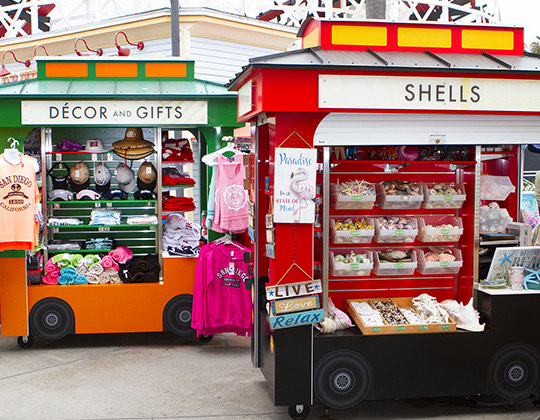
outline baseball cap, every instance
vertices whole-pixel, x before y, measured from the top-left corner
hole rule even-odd
[[[107,200],[111,200],[115,199],[126,200],[128,197],[128,193],[120,189],[112,189],[103,193],[103,198]]]
[[[87,152],[98,153],[104,152],[105,151],[103,143],[103,141],[98,139],[90,139],[86,141],[85,149],[83,149]]]
[[[103,162],[99,162],[94,168],[93,176],[94,176],[95,187],[98,192],[102,193],[110,189],[111,178],[111,174],[109,169]]]
[[[135,189],[135,179],[133,170],[125,165],[124,163],[120,163],[116,169],[116,179],[118,184],[118,188],[124,191],[129,193]]]
[[[151,190],[137,190],[134,194],[134,198],[137,200],[154,200],[158,197],[157,196],[155,192]]]
[[[151,162],[146,161],[140,165],[137,175],[138,179],[137,180],[137,187],[141,190],[154,190],[156,186],[157,172],[156,168],[154,166]]]
[[[49,170],[48,173],[52,180],[53,188],[56,189],[64,189],[64,190],[68,188],[68,180],[70,172],[70,168],[65,164],[60,162],[56,162]]]
[[[100,194],[97,192],[93,190],[89,189],[86,189],[79,191],[76,195],[77,200],[97,200],[100,198]]]
[[[77,192],[88,188],[89,184],[89,169],[86,163],[81,161],[75,164],[70,170],[70,186],[73,191]]]
[[[52,191],[51,192],[49,196],[50,200],[55,201],[68,201],[73,200],[74,193],[68,190],[64,189],[56,189]]]

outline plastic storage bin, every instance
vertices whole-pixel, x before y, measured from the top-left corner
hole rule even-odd
[[[342,195],[337,193],[339,187],[335,184],[330,184],[330,205],[336,209],[369,209],[373,208],[376,197],[375,193],[371,194],[353,195]],[[364,183],[364,185],[373,187],[373,185],[374,184]],[[373,193],[376,190],[373,188]]]
[[[481,233],[494,233],[505,232],[508,225],[512,220],[507,210],[502,208],[490,208],[487,206],[481,206],[479,214],[479,227]]]
[[[424,199],[422,205],[423,208],[440,208],[444,209],[447,208],[451,209],[454,208],[456,209],[461,208],[466,198],[465,189],[463,184],[449,184],[442,183],[438,184],[422,184],[422,190],[424,195]],[[462,194],[431,194],[430,190],[431,190],[438,185],[448,185],[456,190],[460,190]]]
[[[341,262],[336,263],[334,258],[335,254],[334,252],[330,251],[330,273],[332,276],[343,277],[350,277],[369,276],[371,271],[373,267],[373,253],[368,250],[359,250],[358,254],[363,254],[367,255],[371,262],[369,263],[358,263],[348,264]],[[342,254],[357,250],[343,249],[335,253]]]
[[[408,217],[406,219],[410,221],[414,229],[381,229],[380,224],[377,218],[374,218],[374,224],[375,230],[374,241],[378,243],[396,243],[413,242],[418,233],[417,219]]]
[[[333,243],[368,243],[372,241],[374,235],[375,229],[347,230],[337,230],[335,226],[336,219],[332,218],[330,221],[330,238]],[[364,218],[370,226],[374,226],[373,224],[374,222],[372,218]],[[360,217],[361,218],[349,218],[355,221],[360,221],[364,219]],[[344,218],[338,220],[344,220]]]
[[[373,273],[378,276],[405,276],[412,275],[417,267],[417,259],[416,252],[412,252],[412,262],[397,263],[385,262],[381,262],[378,257],[378,252],[374,251],[373,254]],[[402,249],[404,251],[406,250]]]
[[[509,194],[515,192],[515,188],[512,184],[509,177],[503,176],[499,176],[481,175],[480,180],[480,196],[481,200],[498,201],[505,201]]]
[[[376,193],[377,191],[376,202],[377,206],[384,209],[419,209],[422,203],[423,199],[423,195],[386,195],[383,184],[376,184]]]
[[[451,247],[452,254],[456,257],[456,261],[446,262],[442,262],[438,261],[434,262],[427,262],[425,259],[425,254],[429,250],[423,250],[417,249],[418,266],[417,271],[421,274],[425,275],[442,274],[457,274],[462,266],[463,264],[462,255],[460,250]]]
[[[418,239],[423,242],[458,242],[463,232],[462,220],[460,217],[446,216],[424,216],[418,218]],[[452,228],[447,228],[427,227],[428,225],[434,226],[447,225],[455,226]]]

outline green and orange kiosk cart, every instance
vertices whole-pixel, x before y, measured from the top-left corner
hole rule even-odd
[[[275,405],[287,405],[292,419],[307,418],[311,404],[318,403],[337,409],[350,408],[365,400],[497,394],[505,400],[516,401],[531,397],[538,403],[540,388],[540,335],[530,329],[540,317],[540,290],[485,289],[479,283],[480,245],[479,209],[486,201],[479,195],[481,174],[508,176],[519,187],[523,145],[540,142],[540,56],[523,52],[523,28],[410,22],[327,20],[309,18],[298,32],[304,49],[250,59],[250,63],[228,86],[238,93],[238,119],[253,124],[251,197],[254,205],[253,233],[256,309],[253,358],[267,380]],[[403,326],[367,328],[364,335],[357,326],[325,335],[309,325],[271,330],[265,287],[310,281],[321,279],[323,308],[327,311],[330,297],[337,307],[347,312],[352,300],[413,298],[425,292],[441,301],[452,298],[466,305],[472,297],[485,327],[484,332],[452,331],[444,324],[434,333],[422,325],[410,334]],[[370,270],[347,273],[333,271],[333,254],[377,252],[390,249],[411,250],[420,255],[429,244],[417,238],[404,242],[398,234],[391,238],[377,235],[369,241],[337,241],[332,234],[332,224],[340,219],[376,218],[385,216],[410,217],[421,220],[451,217],[462,221],[463,234],[435,244],[461,251],[460,269],[425,270],[414,262],[411,270],[406,263],[374,264]],[[273,223],[279,148],[317,151],[317,223]],[[429,185],[440,183],[462,185],[465,198],[459,206],[410,206],[404,201],[394,207],[379,190],[375,205],[355,205],[354,197],[344,206],[337,206],[336,184],[355,180],[376,184],[398,180]],[[519,217],[519,188],[498,203],[517,221]],[[418,152],[412,157],[398,154],[398,147]],[[429,158],[418,159],[420,152],[436,153]]]
[[[8,138],[18,139],[22,150],[23,141],[32,130],[37,130],[41,143],[42,197],[44,220],[42,245],[45,260],[60,252],[47,249],[48,242],[106,237],[115,239],[117,245],[126,245],[137,255],[156,254],[161,264],[160,281],[154,283],[78,285],[65,286],[27,283],[25,251],[0,252],[0,315],[2,336],[19,336],[19,345],[26,347],[32,345],[34,335],[47,340],[58,339],[70,333],[105,333],[170,331],[180,335],[191,335],[191,305],[197,257],[172,256],[162,250],[162,220],[175,211],[162,210],[162,195],[192,196],[197,207],[192,212],[179,212],[192,221],[200,222],[201,212],[206,206],[207,168],[200,165],[200,156],[220,148],[222,136],[232,136],[234,128],[240,126],[236,119],[236,94],[215,83],[194,79],[194,61],[181,59],[79,58],[49,57],[37,60],[37,78],[13,82],[6,78],[0,86],[0,136],[3,148],[9,147]],[[115,169],[119,163],[126,163],[135,173],[143,161],[151,161],[157,170],[156,196],[136,201],[131,193],[127,199],[52,201],[50,194],[52,187],[48,172],[57,162],[70,166],[83,160],[90,169],[90,188],[94,187],[92,173],[96,163],[104,163],[112,173],[111,188],[116,188]],[[144,159],[130,161],[113,154],[111,144],[123,138],[127,127],[142,127],[145,139],[154,143],[154,152]],[[93,226],[88,222],[92,210],[99,207],[120,210],[122,217],[155,215],[157,223],[130,226],[123,220],[119,226]],[[189,133],[193,161],[162,161],[162,140],[181,137],[182,133]],[[196,185],[161,185],[162,169],[168,166],[189,172]],[[87,139],[101,139],[104,151],[60,151],[56,146],[67,138],[85,146]],[[50,217],[77,217],[83,222],[78,226],[47,226]],[[76,251],[85,254],[111,251],[99,249]]]

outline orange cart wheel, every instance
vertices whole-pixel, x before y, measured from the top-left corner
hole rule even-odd
[[[39,300],[32,308],[29,315],[30,325],[30,331],[36,336],[46,340],[58,340],[70,333],[75,333],[75,319],[73,311],[68,303],[61,299],[53,297],[49,297]]]
[[[193,299],[192,295],[186,294],[178,295],[172,298],[166,305],[163,312],[163,321],[164,331],[168,331],[180,336],[190,336],[195,334],[197,332],[191,327],[192,309],[192,305]]]

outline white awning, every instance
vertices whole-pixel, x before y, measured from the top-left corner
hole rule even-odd
[[[433,144],[449,145],[470,144],[540,144],[540,116],[534,115],[488,115],[392,113],[331,113],[322,120],[317,129],[314,136],[314,146],[341,146],[365,144],[370,145],[410,145]]]

